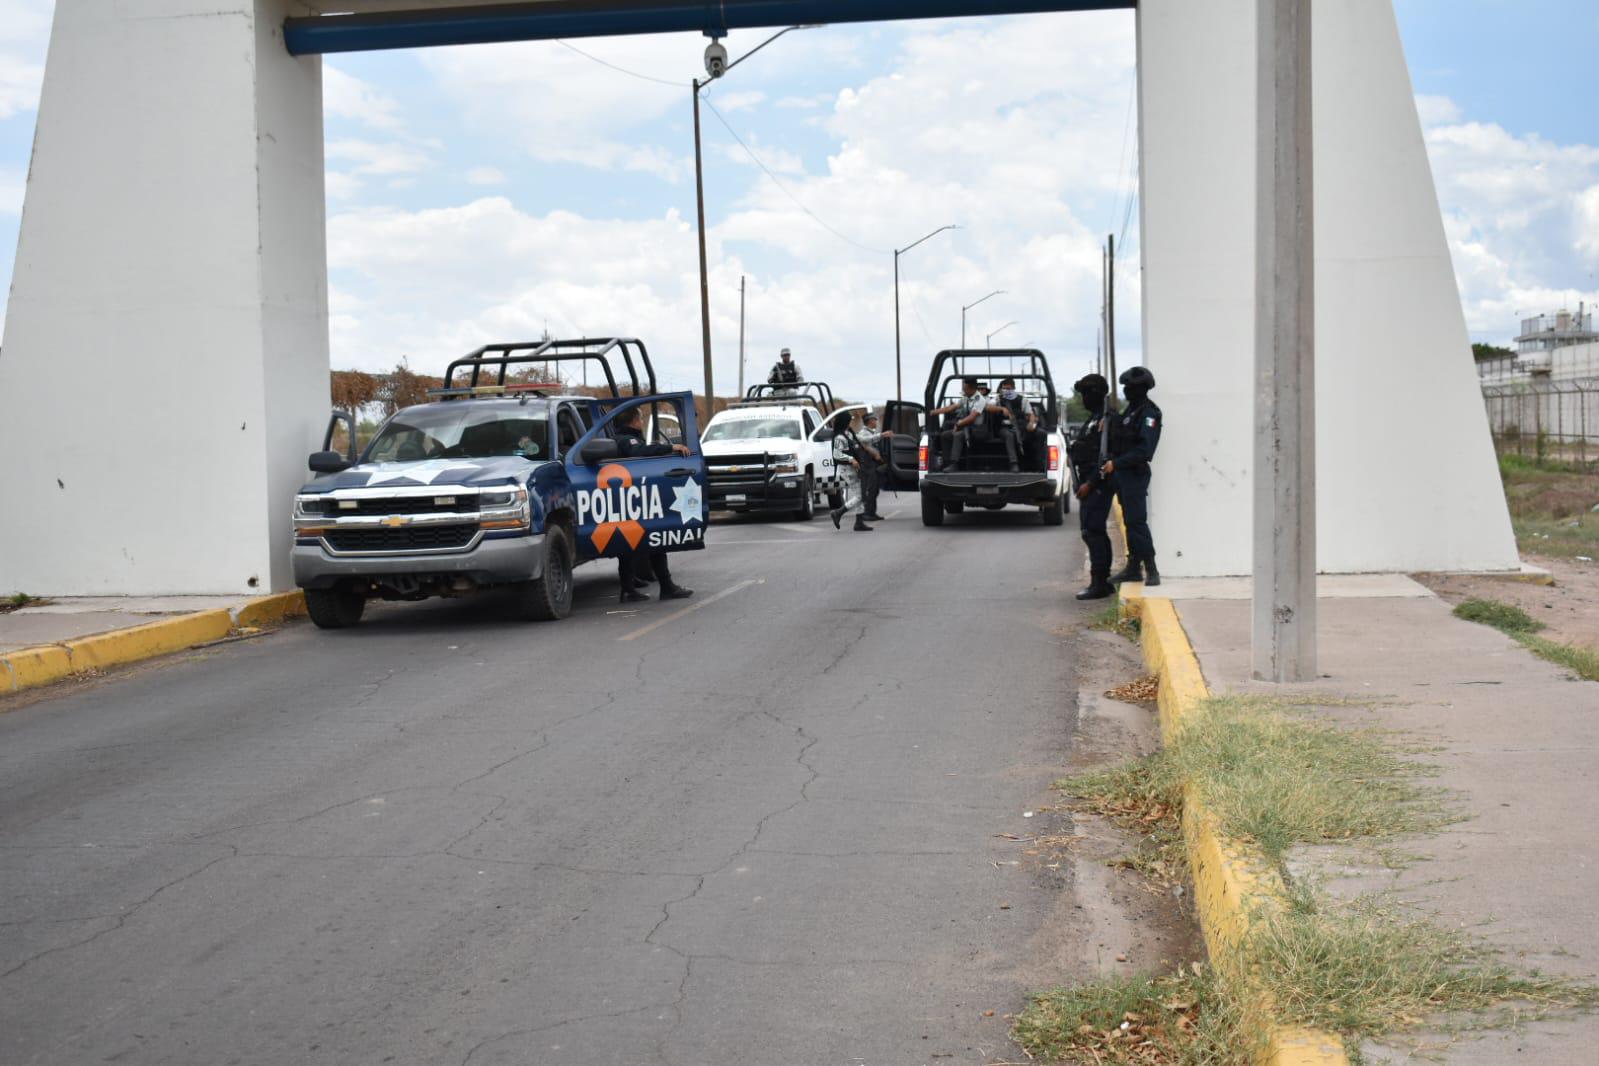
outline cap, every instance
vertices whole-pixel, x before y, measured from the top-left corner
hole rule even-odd
[[[780,357],[791,357],[791,352],[789,348],[786,347],[781,349],[780,353]]]

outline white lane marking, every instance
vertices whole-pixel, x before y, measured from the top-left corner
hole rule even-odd
[[[814,543],[810,538],[774,538],[739,540],[729,540],[717,537],[708,543],[707,547],[722,548],[774,544]]]
[[[760,579],[744,579],[730,587],[683,608],[618,638],[622,642],[631,641],[648,634],[661,627],[677,620],[735,593],[758,583]]]
[[[825,532],[824,529],[809,525],[782,523],[768,523],[764,528],[769,528],[780,529],[792,532],[800,532],[814,534],[820,534]]]

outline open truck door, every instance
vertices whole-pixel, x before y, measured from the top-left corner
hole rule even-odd
[[[922,404],[904,401],[888,401],[885,405],[881,428],[884,432],[892,432],[893,436],[886,439],[882,452],[888,469],[890,484],[914,487],[918,479],[919,445],[925,422],[925,410]]]

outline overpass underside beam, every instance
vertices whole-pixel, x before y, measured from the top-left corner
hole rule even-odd
[[[1136,0],[716,0],[538,0],[478,6],[340,14],[288,19],[283,30],[289,53],[299,55],[545,39],[692,32],[721,36],[731,30],[761,27],[1134,8]]]

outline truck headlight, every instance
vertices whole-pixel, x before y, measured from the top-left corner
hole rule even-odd
[[[296,530],[307,532],[320,531],[327,519],[327,498],[317,495],[298,495],[295,499],[293,518]]]
[[[787,454],[769,454],[768,459],[772,472],[779,474],[793,474],[798,473],[797,456],[791,452]]]
[[[482,529],[525,529],[531,526],[531,517],[527,488],[519,486],[513,489],[480,494],[479,499],[480,524]]]

